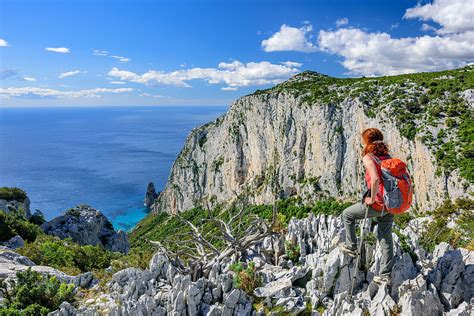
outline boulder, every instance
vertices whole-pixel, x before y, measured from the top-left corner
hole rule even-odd
[[[24,246],[24,241],[22,237],[18,235],[16,235],[9,240],[3,243],[4,246],[9,248],[12,249],[16,249],[20,248]]]
[[[261,287],[256,288],[254,291],[254,295],[258,297],[272,297],[276,296],[279,292],[286,290],[292,287],[292,280],[289,278],[283,278],[278,280],[270,282],[265,285]]]
[[[466,269],[465,260],[471,260],[470,252],[463,257],[463,253],[458,249],[455,250],[447,250],[438,261],[436,266],[432,272],[428,276],[430,282],[435,286],[439,293],[441,301],[447,310],[455,308],[464,300],[469,300],[472,296],[474,284],[469,284],[467,280],[472,281],[473,277],[472,263],[468,270],[466,275]]]
[[[382,284],[384,285],[379,286],[377,293],[373,298],[369,307],[370,315],[389,315],[396,314],[397,310],[398,310],[397,305],[393,298],[390,296],[388,288],[386,284]]]
[[[400,298],[398,303],[400,307],[402,315],[413,316],[422,315],[420,316],[443,315],[443,306],[440,301],[436,289],[432,286],[428,289],[427,283],[422,275],[418,275],[416,278],[404,281],[399,287],[399,294]]]

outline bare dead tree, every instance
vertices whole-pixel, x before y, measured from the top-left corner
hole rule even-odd
[[[160,242],[150,240],[151,244],[156,245],[160,251],[173,261],[181,272],[190,274],[194,280],[203,275],[208,275],[213,265],[225,258],[232,257],[236,260],[241,259],[241,254],[253,246],[263,241],[264,238],[272,234],[273,220],[271,224],[258,216],[250,213],[247,194],[238,195],[234,192],[237,198],[232,206],[221,212],[213,211],[207,201],[208,217],[202,220],[201,225],[196,225],[179,214],[174,215],[183,225],[186,229],[180,227],[178,232]],[[212,241],[221,240],[225,246],[217,247]],[[274,214],[273,219],[277,218]]]

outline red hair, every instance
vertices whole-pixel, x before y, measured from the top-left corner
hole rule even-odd
[[[362,133],[362,138],[366,144],[363,150],[362,155],[363,156],[370,154],[377,156],[385,156],[389,155],[388,147],[383,141],[383,134],[379,129],[375,128],[366,128]]]

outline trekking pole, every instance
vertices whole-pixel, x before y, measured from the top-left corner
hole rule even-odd
[[[363,245],[365,228],[368,215],[368,211],[369,207],[368,205],[364,203],[365,205],[365,214],[361,229],[361,236],[359,248],[357,253],[356,264],[354,270],[352,283],[350,292],[349,293],[349,298],[352,299],[352,296],[355,285],[356,279],[357,276],[360,263],[360,259],[362,251],[362,247]]]

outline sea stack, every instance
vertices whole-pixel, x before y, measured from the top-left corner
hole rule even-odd
[[[156,192],[155,187],[153,182],[149,182],[148,184],[144,202],[144,205],[148,207],[149,208],[152,206],[156,199],[158,195]]]

